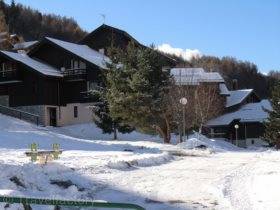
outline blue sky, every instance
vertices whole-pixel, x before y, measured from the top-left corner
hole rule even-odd
[[[153,43],[156,45],[168,44],[175,48],[190,49],[198,49],[202,54],[220,56],[232,56],[242,60],[247,60],[255,63],[263,73],[272,69],[280,70],[280,0],[180,0],[70,0],[16,0],[16,2],[35,8],[45,13],[53,13],[75,18],[82,28],[88,31],[92,30],[104,22],[99,14],[106,14],[106,23],[110,25],[124,29],[141,42],[147,45]],[[9,4],[10,0],[6,0]]]

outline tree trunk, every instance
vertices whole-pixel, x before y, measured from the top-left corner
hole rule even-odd
[[[164,143],[170,143],[171,139],[171,130],[168,118],[165,114],[164,119],[165,117],[166,129],[166,142]]]
[[[114,135],[113,139],[116,140],[117,140],[117,129],[115,125],[115,122],[113,126],[114,126],[113,130],[114,128]]]
[[[171,141],[170,135],[168,133],[164,132],[163,139],[165,144],[170,144],[170,139]]]
[[[164,128],[166,129],[163,129],[160,127],[156,125],[154,125],[154,126],[156,130],[160,135],[163,139],[163,142],[168,144],[170,143],[171,135],[170,137],[170,132],[168,132],[168,129]]]

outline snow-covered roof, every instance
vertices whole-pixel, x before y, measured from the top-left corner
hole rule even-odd
[[[16,43],[13,48],[13,50],[27,49],[34,45],[38,43],[38,41],[27,41],[29,42]]]
[[[100,67],[104,69],[108,68],[107,67],[106,63],[110,63],[111,62],[109,58],[105,55],[94,50],[90,48],[86,45],[81,45],[64,41],[48,37],[46,37],[46,39],[55,44],[74,54],[79,57],[87,61]]]
[[[225,84],[226,83],[221,83],[219,84],[220,94],[223,95],[230,95],[230,92]]]
[[[226,102],[226,107],[230,107],[238,104],[242,102],[253,90],[254,89],[243,89],[239,90],[229,91],[230,95],[227,97]]]
[[[0,52],[9,57],[21,63],[26,65],[35,70],[43,74],[48,76],[63,77],[63,76],[59,70],[47,64],[40,62],[29,57],[28,55],[24,54],[17,53],[6,51],[0,51]]]
[[[240,120],[240,122],[263,122],[267,119],[269,114],[268,114],[267,110],[272,110],[271,103],[267,100],[263,100],[260,102],[256,103],[252,103],[246,104],[243,106],[238,110],[234,112],[227,113],[223,115],[211,120],[206,123],[207,126],[215,126],[228,125],[234,120]]]
[[[201,83],[206,82],[222,83],[225,81],[224,80],[221,75],[217,72],[207,72],[202,68],[172,68],[170,72],[173,77],[174,77],[176,84],[189,85],[197,85]]]

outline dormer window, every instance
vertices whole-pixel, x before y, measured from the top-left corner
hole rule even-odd
[[[71,69],[73,70],[78,69],[86,69],[86,64],[83,62],[79,60],[77,60],[71,59],[70,68]]]

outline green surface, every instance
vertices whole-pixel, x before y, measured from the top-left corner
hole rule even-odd
[[[8,203],[12,204],[13,203],[30,204],[43,205],[64,206],[88,207],[107,208],[114,208],[129,209],[142,210],[146,210],[142,207],[134,204],[122,203],[118,203],[100,202],[96,201],[74,200],[62,200],[50,199],[34,198],[18,197],[14,197],[0,196],[0,202],[4,203]]]

